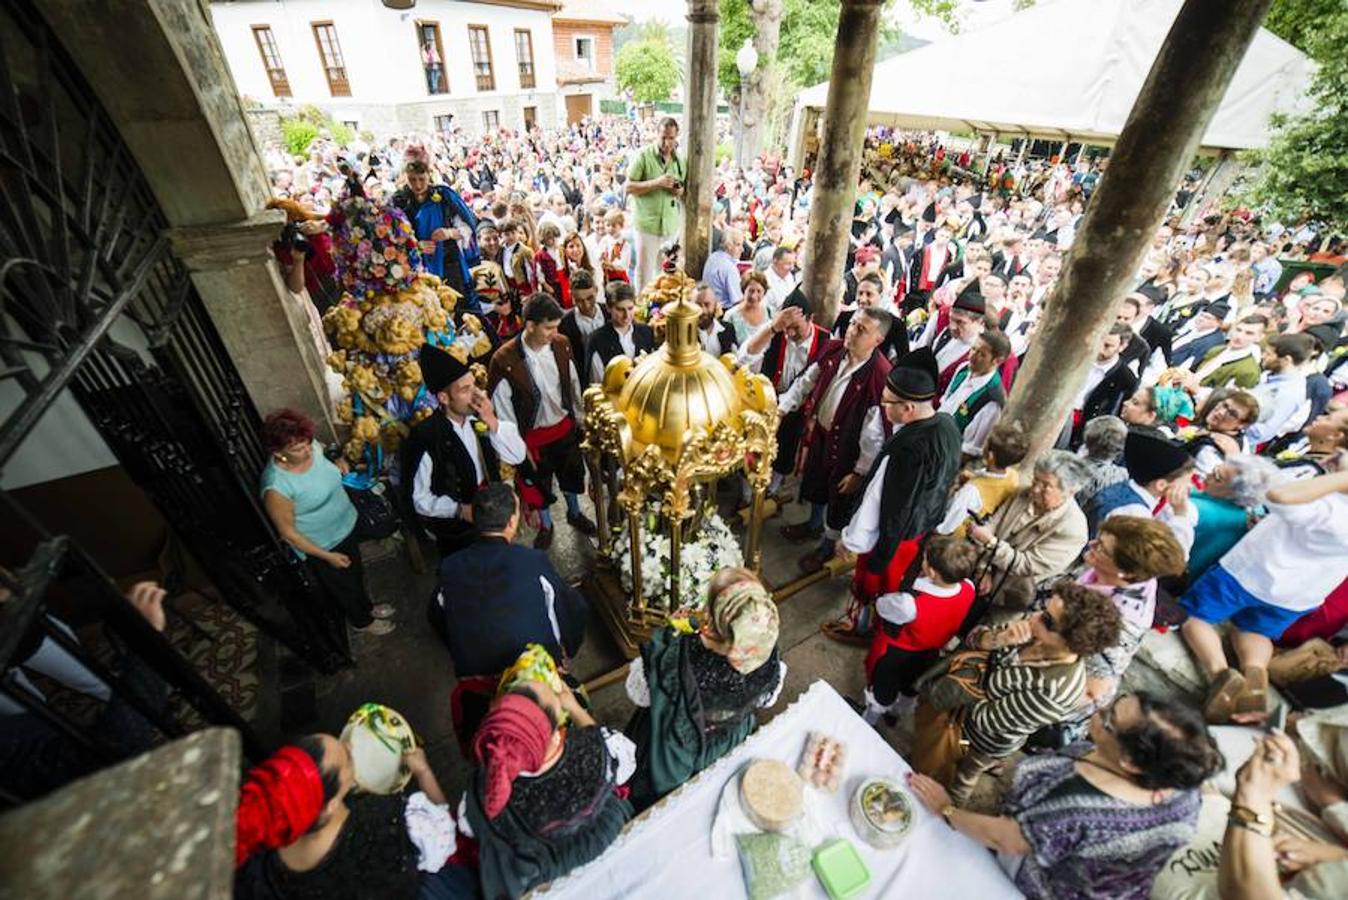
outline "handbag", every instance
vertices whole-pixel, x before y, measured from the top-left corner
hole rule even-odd
[[[382,540],[393,536],[401,527],[400,518],[386,495],[387,491],[383,482],[363,475],[350,474],[343,477],[343,486],[357,513],[356,533],[364,540]]]
[[[968,743],[963,736],[963,724],[969,706],[985,698],[986,694],[984,686],[988,667],[989,653],[977,650],[958,650],[922,678],[925,683],[915,715],[910,763],[915,770],[932,778],[948,787],[952,784],[958,764],[967,751]]]

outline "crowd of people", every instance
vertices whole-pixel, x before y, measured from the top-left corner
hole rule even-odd
[[[1106,160],[977,163],[924,135],[869,131],[835,320],[799,284],[813,189],[810,176],[769,157],[717,168],[710,255],[693,289],[702,348],[770,379],[781,411],[772,493],[809,511],[780,534],[801,545],[800,572],[816,572],[836,558],[855,562],[847,614],[821,626],[829,639],[868,648],[859,713],[871,724],[912,723],[913,794],[954,828],[997,851],[1017,887],[1031,897],[1146,897],[1169,859],[1195,838],[1202,784],[1241,766],[1220,866],[1222,881],[1271,877],[1272,790],[1296,779],[1297,746],[1281,733],[1223,757],[1210,726],[1262,725],[1272,711],[1270,679],[1287,688],[1348,668],[1348,377],[1343,265],[1284,276],[1282,259],[1334,260],[1337,246],[1305,223],[1276,224],[1246,210],[1184,218],[1181,189],[1048,451],[1029,459],[1025,430],[1002,415],[1024,359],[1047,350],[1035,337],[1083,214],[1108,172]],[[484,387],[463,360],[427,343],[419,364],[437,411],[413,428],[394,469],[404,507],[441,553],[440,585],[427,614],[455,660],[455,733],[475,770],[462,802],[451,804],[416,751],[407,758],[420,790],[404,798],[351,795],[351,760],[339,741],[317,734],[290,746],[250,775],[239,827],[251,816],[239,882],[243,897],[341,896],[351,878],[384,879],[387,896],[517,896],[599,855],[629,819],[741,743],[784,684],[776,604],[754,572],[728,568],[713,578],[692,630],[677,618],[644,646],[625,683],[635,713],[622,734],[595,723],[568,667],[582,641],[588,606],[548,562],[557,487],[569,527],[588,537],[596,528],[583,509],[582,392],[616,358],[654,352],[662,339],[660,317],[637,303],[662,266],[678,266],[685,170],[677,121],[599,119],[550,133],[416,136],[342,148],[320,140],[302,160],[268,148],[278,206],[291,220],[275,249],[291,286],[322,308],[338,301],[323,216],[341,191],[358,191],[406,212],[429,270],[453,286],[494,342]],[[389,609],[372,604],[360,576],[357,516],[306,420],[282,409],[266,421],[272,459],[261,487],[268,512],[328,598],[336,627],[387,633]],[[1199,703],[1127,690],[1129,669],[1149,632],[1176,627],[1209,687]],[[1341,832],[1292,857],[1279,843],[1276,860],[1290,872],[1345,858]],[[990,773],[1015,767],[999,816],[975,808]],[[532,677],[509,679],[522,654],[547,660]],[[1328,695],[1302,705],[1341,705],[1348,695],[1330,679]],[[514,542],[523,520],[536,524],[532,548]]]

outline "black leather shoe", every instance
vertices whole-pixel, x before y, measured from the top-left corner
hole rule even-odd
[[[582,513],[567,514],[567,522],[583,534],[587,536],[593,536],[597,535],[597,528],[593,521]]]

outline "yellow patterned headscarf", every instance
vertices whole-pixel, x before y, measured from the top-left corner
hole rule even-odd
[[[727,660],[736,671],[745,674],[753,672],[767,661],[776,645],[779,632],[779,613],[770,592],[758,582],[745,580],[733,583],[710,600],[710,624],[714,638],[728,645]]]

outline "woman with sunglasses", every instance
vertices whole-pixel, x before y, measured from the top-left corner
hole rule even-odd
[[[1195,469],[1200,477],[1205,477],[1225,459],[1246,451],[1244,431],[1259,418],[1259,399],[1244,390],[1215,390],[1203,404],[1195,417],[1196,427],[1181,429],[1177,435],[1195,461]]]
[[[910,775],[909,787],[927,809],[942,816],[950,827],[996,851],[1004,868],[1026,896],[1040,898],[1108,898],[1112,900],[1140,900],[1149,896],[1155,877],[1176,849],[1186,845],[1195,833],[1200,805],[1199,786],[1223,767],[1223,759],[1198,712],[1180,702],[1142,693],[1122,696],[1093,716],[1089,725],[1090,744],[1076,744],[1061,753],[1027,757],[1018,766],[1000,816],[978,814],[962,808],[938,782],[919,774]]]
[[[971,648],[990,651],[984,683],[985,697],[965,707],[962,737],[969,742],[969,750],[959,762],[950,792],[962,802],[967,801],[982,774],[1023,747],[1029,736],[1041,728],[1061,722],[1080,706],[1085,696],[1086,676],[1083,659],[1117,642],[1121,625],[1120,614],[1107,598],[1084,586],[1064,580],[1056,584],[1043,610],[994,628],[979,626],[969,633],[965,642]]]

